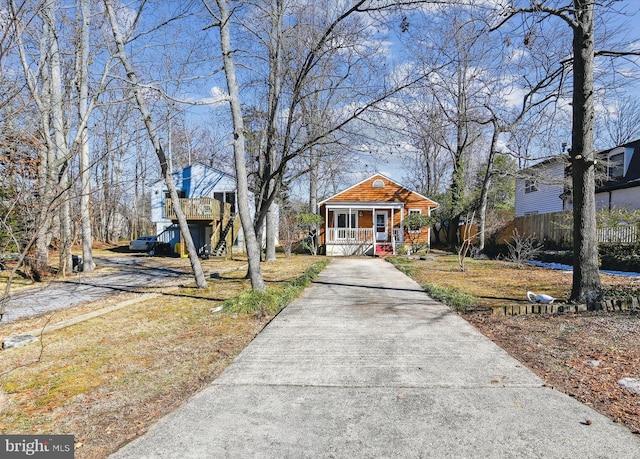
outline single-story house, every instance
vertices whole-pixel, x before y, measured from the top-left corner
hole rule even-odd
[[[319,214],[323,217],[324,221],[319,233],[319,243],[328,256],[363,255],[377,255],[396,252],[397,244],[404,244],[411,229],[404,225],[405,218],[412,213],[418,213],[429,216],[434,209],[438,207],[437,203],[422,195],[405,187],[391,179],[378,173],[319,203]],[[418,229],[420,242],[430,244],[430,231]]]
[[[235,177],[215,168],[197,163],[173,172],[173,177],[180,199],[181,206],[187,217],[191,235],[199,253],[220,255],[236,249],[241,250],[243,242],[240,218],[236,216],[237,203],[236,182]],[[159,179],[151,185],[151,221],[155,223],[159,242],[169,243],[173,251],[185,253],[172,202],[163,179]]]

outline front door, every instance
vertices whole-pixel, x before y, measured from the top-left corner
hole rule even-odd
[[[376,241],[388,241],[388,214],[385,210],[384,212],[375,212],[375,225]]]

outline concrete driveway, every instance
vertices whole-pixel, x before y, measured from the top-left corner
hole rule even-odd
[[[422,457],[517,458],[640,458],[640,440],[629,431],[564,394],[543,386],[541,380],[442,304],[431,300],[414,282],[381,259],[335,259],[304,294],[274,319],[213,384],[154,426],[147,434],[122,448],[112,458],[418,458]]]

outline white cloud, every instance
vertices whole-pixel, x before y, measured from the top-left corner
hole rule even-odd
[[[214,106],[219,106],[227,104],[229,101],[229,94],[224,90],[217,86],[213,86],[210,90],[211,97],[206,98],[202,98],[199,102],[203,104]]]

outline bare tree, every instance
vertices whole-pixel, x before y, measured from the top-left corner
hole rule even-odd
[[[509,5],[501,12],[503,16],[494,28],[500,27],[516,16],[528,17],[537,25],[545,24],[550,18],[557,18],[566,24],[573,33],[572,50],[572,112],[573,124],[571,153],[570,151],[574,215],[573,232],[574,246],[573,279],[570,301],[595,303],[602,295],[598,266],[595,199],[596,153],[593,140],[595,123],[594,102],[595,93],[594,74],[596,55],[613,56],[638,52],[625,50],[615,51],[596,51],[596,0],[550,1],[532,2],[529,7],[517,8]],[[602,8],[610,8],[613,4],[606,4]]]
[[[620,146],[640,137],[640,102],[638,98],[629,94],[616,97],[612,103],[604,108],[605,112],[602,122],[603,126],[602,130],[606,133],[608,140],[607,144],[602,147]]]
[[[134,69],[126,52],[125,45],[125,39],[121,31],[114,9],[109,0],[103,0],[108,16],[117,52],[117,56],[123,66],[126,73],[126,77],[131,86],[137,106],[140,111],[149,139],[152,144],[160,164],[162,176],[169,191],[182,235],[184,239],[195,280],[198,288],[207,288],[207,283],[198,256],[197,250],[193,242],[186,217],[180,205],[179,197],[168,161],[156,132],[149,109],[145,100],[137,74]]]
[[[285,2],[258,2],[250,4],[256,9],[248,9],[251,14],[242,17],[245,26],[250,25],[253,37],[263,30],[262,24],[268,24],[266,32],[256,47],[267,51],[256,57],[256,63],[267,61],[269,65],[266,72],[268,84],[261,92],[266,122],[263,127],[265,134],[264,140],[257,143],[256,151],[260,157],[255,183],[256,211],[253,234],[262,228],[269,209],[279,195],[282,186],[289,177],[291,162],[358,119],[366,112],[411,83],[425,77],[421,76],[397,84],[385,85],[382,79],[377,87],[367,81],[374,74],[369,66],[380,56],[378,49],[368,48],[370,42],[364,42],[358,34],[366,32],[368,26],[363,14],[373,10],[392,7],[392,3],[372,6],[364,0],[355,2],[347,6],[334,4],[297,6],[297,10],[284,10]],[[215,8],[204,2],[220,31],[222,51],[234,125],[236,168],[239,184],[246,169],[245,158],[245,141],[240,99],[237,91],[239,83],[236,75],[233,54],[229,37],[231,27],[242,28],[235,16],[231,16],[228,1],[218,0]],[[302,122],[303,102],[318,91],[335,91],[340,93],[338,108],[334,109],[332,122],[318,131],[308,131]],[[329,78],[321,71],[327,62],[338,58],[342,59],[337,72]],[[288,66],[281,65],[284,48],[296,51],[296,59],[288,59]],[[282,28],[282,19],[289,14],[296,18],[290,29]],[[252,23],[251,18],[260,18],[261,24]],[[292,46],[283,47],[284,40]],[[313,132],[311,137],[302,135]],[[235,10],[236,17],[242,11]]]
[[[215,25],[219,28],[220,38],[220,43],[223,59],[232,118],[233,122],[234,140],[233,144],[238,198],[238,208],[245,237],[248,259],[248,274],[252,285],[252,289],[258,291],[265,291],[266,287],[262,275],[260,264],[260,247],[253,224],[249,206],[249,192],[245,154],[245,140],[244,123],[239,92],[239,85],[237,81],[235,62],[233,58],[230,28],[231,14],[226,0],[215,0],[220,14]],[[215,17],[213,10],[209,8],[210,13]]]

